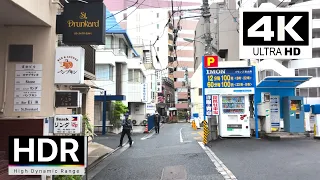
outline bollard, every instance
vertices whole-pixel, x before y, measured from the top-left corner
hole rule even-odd
[[[206,121],[204,119],[203,124],[203,132],[204,130],[203,139],[203,143],[206,145],[208,142],[209,129]]]

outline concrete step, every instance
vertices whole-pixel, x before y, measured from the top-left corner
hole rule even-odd
[[[269,140],[273,140],[288,139],[301,139],[305,138],[310,137],[310,134],[302,133],[296,133],[280,132],[276,132],[272,133],[268,133],[264,134],[264,137]]]

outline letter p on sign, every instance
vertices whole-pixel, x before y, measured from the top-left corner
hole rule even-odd
[[[218,67],[218,56],[204,56],[204,66],[205,68],[209,68]]]

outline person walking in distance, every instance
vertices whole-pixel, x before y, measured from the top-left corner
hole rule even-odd
[[[120,144],[119,147],[123,146],[122,145],[124,136],[127,134],[129,140],[130,148],[132,145],[131,131],[133,127],[132,122],[130,117],[129,119],[129,115],[128,112],[125,116],[125,118],[122,122],[122,127],[123,127],[120,140]]]
[[[158,112],[156,112],[155,115],[154,119],[155,131],[158,135],[159,134],[160,126],[160,122],[161,118]]]

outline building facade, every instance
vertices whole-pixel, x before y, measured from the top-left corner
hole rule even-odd
[[[0,154],[1,158],[8,156],[1,156],[8,151],[8,135],[40,136],[53,134],[49,127],[48,120],[53,120],[54,115],[63,115],[80,114],[87,115],[89,121],[93,126],[94,114],[94,88],[96,88],[91,81],[95,79],[95,51],[93,47],[85,43],[74,47],[73,45],[67,46],[63,44],[61,39],[57,30],[58,16],[64,7],[62,3],[58,1],[44,0],[6,0],[1,1],[0,12],[1,10],[0,26],[0,73],[0,138]],[[60,90],[70,92],[70,90],[80,92],[77,100],[82,101],[82,106],[78,108],[70,108],[59,106],[56,97],[56,92]],[[73,67],[71,62],[66,61],[61,65],[59,61],[59,54],[63,48],[71,50],[65,55],[76,59],[78,56],[82,66]],[[67,75],[59,71],[63,68],[69,72],[75,70],[75,74],[81,71],[82,75],[78,78],[76,83],[62,82]],[[11,179],[16,177],[6,177],[7,170],[0,168],[0,177],[6,179]],[[0,158],[0,167],[8,167],[1,164],[7,162]]]
[[[151,58],[156,69],[161,71],[161,77],[171,77],[174,81],[176,92],[176,100],[175,105],[177,109],[185,110],[189,109],[188,102],[184,95],[188,92],[188,88],[181,83],[185,81],[185,69],[188,69],[189,80],[191,78],[194,72],[193,58],[194,50],[193,44],[183,40],[183,38],[194,39],[194,30],[197,24],[198,18],[184,18],[179,21],[180,17],[187,17],[200,15],[199,11],[189,12],[185,12],[182,14],[175,13],[168,24],[167,23],[171,16],[171,1],[157,0],[159,1],[149,0],[143,1],[143,4],[139,3],[135,4],[135,1],[120,0],[109,0],[104,2],[111,12],[116,13],[134,4],[134,6],[116,15],[115,16],[117,20],[123,28],[126,28],[129,35],[132,39],[137,51],[150,50],[151,52]],[[200,0],[183,0],[181,1],[173,1],[174,10],[185,9],[200,8],[202,1]],[[179,37],[177,38],[176,47],[177,53],[173,53],[173,24],[176,29],[179,29]],[[141,50],[137,49],[142,46]],[[171,61],[176,60],[175,63]],[[159,37],[159,40],[155,40]]]
[[[117,96],[123,96],[122,103],[127,106],[134,125],[140,125],[146,118],[146,104],[148,101],[148,84],[146,81],[145,67],[142,62],[142,58],[134,49],[131,41],[126,31],[120,27],[114,17],[107,18],[106,45],[97,46],[96,59],[96,79],[94,82],[97,86],[105,90],[107,95],[111,98]],[[95,101],[95,116],[96,114],[95,122],[97,128],[102,125],[102,101]],[[118,99],[109,99],[107,113],[107,124],[110,124],[110,120],[112,111],[110,107],[111,102]],[[100,90],[96,90],[95,94],[98,96],[105,94]],[[112,14],[107,10],[106,14],[107,17]],[[119,132],[119,129],[113,129],[113,132]],[[99,128],[95,129],[99,131]]]

